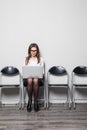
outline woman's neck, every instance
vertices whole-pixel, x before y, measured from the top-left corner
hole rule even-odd
[[[29,59],[37,59],[36,55],[34,58],[33,56]]]

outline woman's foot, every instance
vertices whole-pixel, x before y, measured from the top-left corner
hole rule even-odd
[[[39,110],[39,106],[37,101],[35,101],[34,104],[34,108],[35,112],[38,112]]]
[[[32,101],[28,101],[27,107],[27,111],[30,112],[31,112],[32,108]]]

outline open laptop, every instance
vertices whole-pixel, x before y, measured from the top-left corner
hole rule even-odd
[[[25,79],[30,77],[35,78],[35,77],[42,78],[43,78],[43,67],[41,66],[22,66],[22,74],[24,79],[25,77]]]

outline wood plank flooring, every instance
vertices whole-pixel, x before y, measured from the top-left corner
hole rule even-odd
[[[28,112],[27,113],[26,108],[23,110],[19,110],[17,106],[4,106],[0,108],[0,130],[87,130],[87,104],[81,104],[77,105],[76,110],[70,109],[72,110],[67,109],[69,108],[63,104],[57,104],[55,105],[51,105],[49,109],[47,110],[46,110],[42,107],[41,107],[39,112],[34,112],[34,110],[31,111],[33,112]]]

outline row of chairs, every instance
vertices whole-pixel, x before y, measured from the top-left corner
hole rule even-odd
[[[44,88],[44,99],[43,97],[44,103],[44,107],[47,108],[49,107],[49,89],[50,87],[54,89],[54,87],[59,88],[65,88],[67,90],[67,94],[66,101],[68,104],[69,108],[71,108],[71,104],[73,104],[74,109],[76,107],[75,102],[75,88],[87,88],[87,67],[85,66],[78,66],[74,68],[71,75],[72,75],[71,78],[71,86],[69,82],[70,80],[70,79],[69,75],[67,71],[64,67],[60,66],[54,66],[50,68],[47,73],[47,80],[45,79],[44,83],[41,88]],[[12,66],[7,66],[9,67],[6,67],[1,70],[0,77],[0,87],[12,88],[12,86],[14,87],[18,87],[19,89],[19,108],[24,108],[25,102],[25,93],[24,89],[25,89],[23,82],[24,78],[17,68],[16,68]],[[3,104],[2,101],[1,102],[1,104]],[[2,91],[1,94],[2,96]],[[1,100],[1,97],[0,99]]]
[[[46,90],[47,94],[46,93],[47,97],[47,108],[49,105],[48,106],[49,102],[48,89],[48,88],[52,87],[56,87],[60,88],[62,87],[67,89],[67,98],[66,102],[68,103],[70,109],[72,104],[75,110],[76,106],[76,102],[75,93],[76,88],[82,89],[87,88],[87,67],[85,66],[76,66],[73,70],[71,74],[71,83],[68,81],[70,81],[70,77],[67,71],[64,67],[60,66],[54,66],[50,68],[47,75],[47,83],[48,81],[47,86],[47,92]]]

